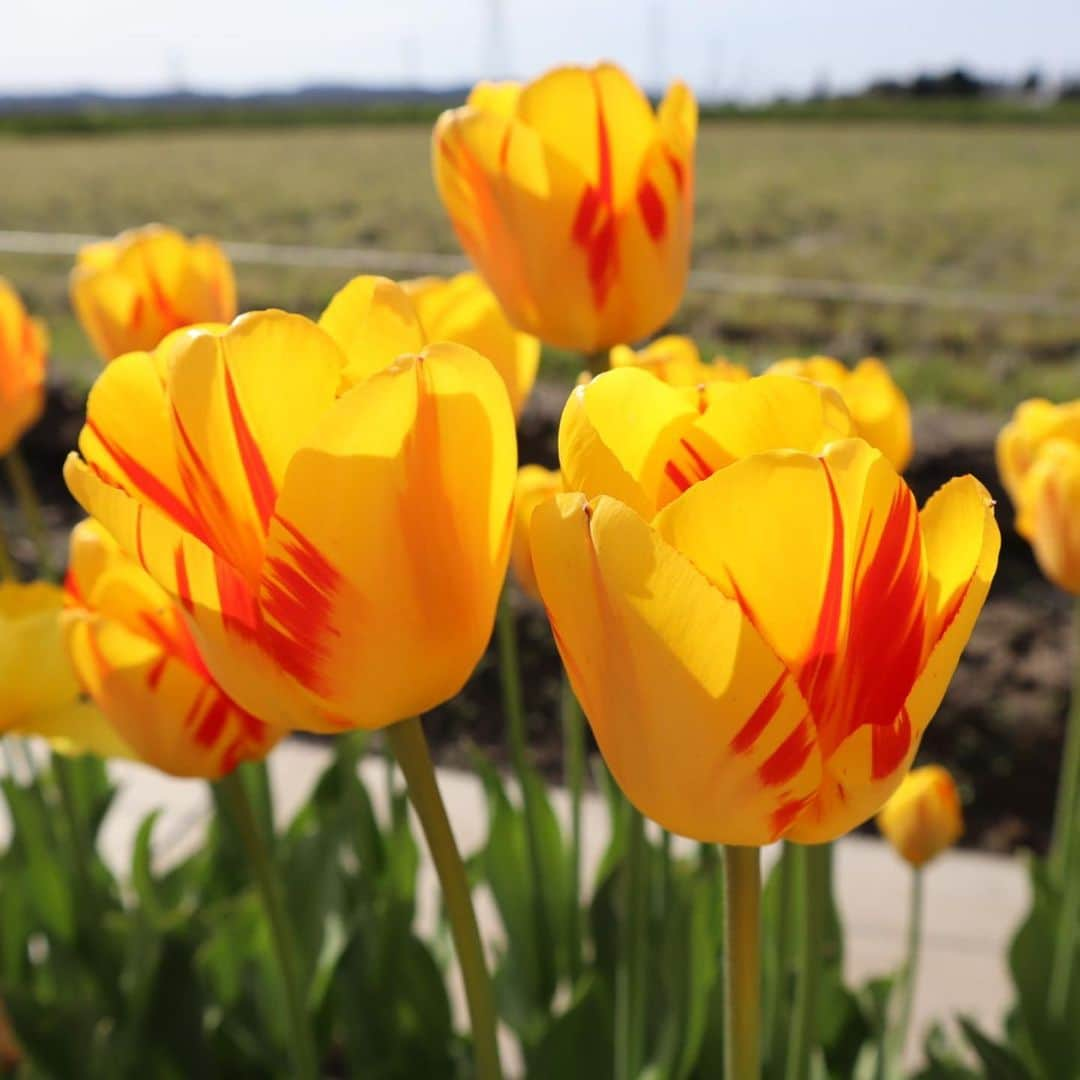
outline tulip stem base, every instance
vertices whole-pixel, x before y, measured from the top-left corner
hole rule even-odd
[[[818,994],[822,971],[822,949],[825,921],[825,912],[829,891],[830,853],[827,845],[798,845],[793,852],[798,855],[796,886],[800,918],[797,927],[799,935],[797,987],[786,1073],[787,1080],[807,1080],[811,1072],[811,1058],[818,1041]]]
[[[1073,656],[1074,672],[1071,703],[1058,797],[1051,865],[1062,888],[1062,896],[1057,945],[1052,966],[1048,991],[1048,1008],[1051,1020],[1061,1024],[1068,1023],[1068,1009],[1075,978],[1078,945],[1080,941],[1080,597],[1075,601],[1073,625]]]
[[[553,960],[554,944],[548,917],[547,892],[541,857],[542,843],[536,790],[529,772],[526,751],[527,742],[524,703],[515,617],[508,590],[504,587],[498,608],[496,631],[503,705],[508,727],[511,758],[520,787],[525,826],[527,855],[532,883],[531,890],[541,984],[550,994],[555,990],[556,976]]]
[[[624,811],[627,815],[627,844],[622,883],[620,936],[615,989],[615,1080],[636,1080],[643,1065],[646,1016],[645,1012],[648,893],[648,854],[644,817],[627,801]]]
[[[564,746],[564,767],[566,783],[569,789],[571,809],[570,846],[568,855],[569,871],[569,945],[568,968],[571,982],[576,983],[582,969],[581,869],[583,792],[585,775],[585,737],[583,716],[568,677],[564,670],[561,703],[561,712]]]
[[[496,1033],[496,1016],[492,986],[485,960],[466,873],[439,790],[426,740],[419,719],[411,718],[387,728],[387,737],[406,781],[409,797],[421,825],[438,875],[464,984],[472,1028],[477,1080],[497,1080],[502,1076]]]
[[[910,1027],[922,934],[923,908],[923,870],[915,866],[912,873],[909,919],[905,958],[896,989],[898,996],[895,1015],[887,1030],[886,1057],[884,1075],[889,1079],[902,1076],[903,1053]]]
[[[236,771],[218,781],[218,786],[245,848],[261,897],[270,928],[272,942],[283,983],[291,1033],[290,1045],[296,1077],[300,1080],[316,1080],[319,1074],[318,1064],[301,981],[297,950],[279,878],[242,776]]]
[[[758,1080],[761,1074],[760,1059],[760,915],[761,890],[760,853],[757,847],[725,846],[724,851],[724,1038],[725,1080]]]

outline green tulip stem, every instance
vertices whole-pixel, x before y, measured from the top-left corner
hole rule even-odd
[[[1080,597],[1075,602],[1073,613],[1073,647],[1075,671],[1073,681],[1071,707],[1067,724],[1056,806],[1051,857],[1052,866],[1059,880],[1064,880],[1066,869],[1074,861],[1077,845],[1080,841],[1080,824],[1078,810],[1080,783]]]
[[[724,874],[724,1038],[725,1080],[759,1080],[761,1073],[761,1018],[760,985],[761,887],[760,852],[757,847],[727,846],[723,848]]]
[[[886,1077],[901,1077],[903,1055],[910,1028],[921,944],[924,902],[923,895],[923,869],[914,867],[912,873],[909,918],[905,957],[897,987],[898,997],[894,1022],[890,1024],[887,1034]]]
[[[807,1080],[811,1071],[811,1058],[818,1041],[818,997],[823,965],[822,960],[825,910],[829,886],[829,851],[827,845],[803,845],[792,850],[797,856],[798,877],[795,884],[800,918],[798,922],[799,943],[797,985],[786,1073],[787,1080]]]
[[[14,492],[31,539],[35,546],[38,560],[38,570],[42,577],[50,577],[54,571],[48,547],[48,538],[40,503],[36,493],[31,474],[17,446],[6,455],[4,462],[9,482]]]
[[[646,1014],[646,975],[648,892],[648,854],[644,819],[641,813],[627,801],[623,812],[628,815],[627,848],[623,877],[619,950],[616,973],[615,996],[615,1080],[637,1080],[642,1068],[644,1055]]]
[[[767,986],[763,1010],[764,1044],[771,1059],[777,1061],[781,1070],[784,1064],[785,1036],[781,1028],[788,988],[788,977],[791,967],[790,944],[791,913],[793,890],[793,861],[795,857],[793,845],[785,840],[774,872],[777,876],[777,926],[775,940],[766,943],[772,958],[772,982]]]
[[[508,589],[504,587],[498,610],[496,628],[500,678],[504,712],[508,723],[509,741],[512,764],[520,786],[525,826],[527,855],[532,883],[531,893],[537,938],[541,985],[554,990],[555,980],[553,938],[549,924],[544,872],[541,858],[542,842],[535,787],[530,778],[527,766],[525,713],[517,635],[514,613]]]
[[[1073,653],[1074,672],[1071,705],[1057,806],[1051,865],[1062,888],[1062,900],[1057,939],[1052,962],[1048,996],[1048,1007],[1051,1020],[1058,1024],[1067,1023],[1076,974],[1078,935],[1080,920],[1080,598],[1075,603]]]
[[[293,1074],[300,1080],[316,1080],[319,1075],[318,1061],[311,1027],[309,1023],[294,934],[286,909],[281,883],[243,778],[235,771],[217,782],[243,842],[270,927],[272,943],[284,988],[291,1037],[289,1043],[293,1061]]]
[[[568,857],[569,867],[569,946],[568,967],[571,983],[575,983],[582,970],[581,863],[583,820],[583,796],[585,773],[585,739],[584,718],[568,677],[564,670],[561,700],[561,715],[564,746],[564,764],[565,780],[570,794],[570,845]]]
[[[472,1027],[477,1080],[498,1080],[502,1076],[496,1032],[496,1015],[492,985],[486,964],[464,865],[457,847],[440,793],[425,736],[419,718],[410,718],[387,728],[387,736],[407,784],[409,797],[421,825],[442,887],[443,897],[461,970]]]

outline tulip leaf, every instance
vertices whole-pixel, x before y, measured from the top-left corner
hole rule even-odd
[[[986,1080],[1031,1080],[1031,1074],[1016,1054],[1006,1046],[996,1042],[982,1032],[971,1018],[960,1015],[958,1022],[965,1037],[984,1067]],[[1061,1063],[1061,1067],[1067,1069],[1075,1065],[1075,1058],[1070,1061]],[[1065,1075],[1058,1072],[1052,1075]]]
[[[529,1054],[528,1076],[574,1079],[607,1080],[611,1077],[614,1057],[613,1033],[614,1029],[613,1007],[609,990],[602,980],[587,976],[579,984],[567,1009],[549,1025],[543,1036]]]

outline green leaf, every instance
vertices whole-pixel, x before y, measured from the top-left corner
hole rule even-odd
[[[567,1010],[551,1023],[529,1055],[528,1076],[561,1080],[610,1080],[613,1074],[614,1048],[612,1039],[614,1024],[611,1000],[605,982],[586,975],[582,980]]]
[[[986,1080],[1031,1080],[1032,1075],[1017,1055],[1009,1048],[992,1040],[982,1032],[971,1018],[960,1015],[958,1022],[966,1038],[984,1067]],[[1063,1068],[1068,1069],[1075,1067],[1076,1061],[1063,1063]],[[1060,1072],[1053,1075],[1064,1078],[1069,1072]]]

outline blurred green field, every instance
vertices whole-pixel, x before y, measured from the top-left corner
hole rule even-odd
[[[743,295],[690,294],[674,323],[706,346],[759,366],[780,355],[826,351],[850,359],[873,352],[889,359],[913,396],[1003,409],[1023,394],[1075,395],[1080,385],[1080,145],[1075,129],[1033,126],[855,125],[739,121],[704,125],[699,146],[695,267],[743,275],[913,286],[947,293],[1036,294],[1055,297],[1074,311],[1047,315]],[[0,138],[4,196],[0,203],[0,229],[109,233],[152,219],[237,240],[453,253],[457,244],[435,195],[429,168],[428,131],[415,125],[136,133],[118,135]],[[0,255],[0,272],[13,280],[52,327],[58,366],[83,380],[95,370],[86,345],[67,311],[67,258]],[[278,305],[315,313],[349,274],[345,270],[243,265],[237,270],[243,307]]]

